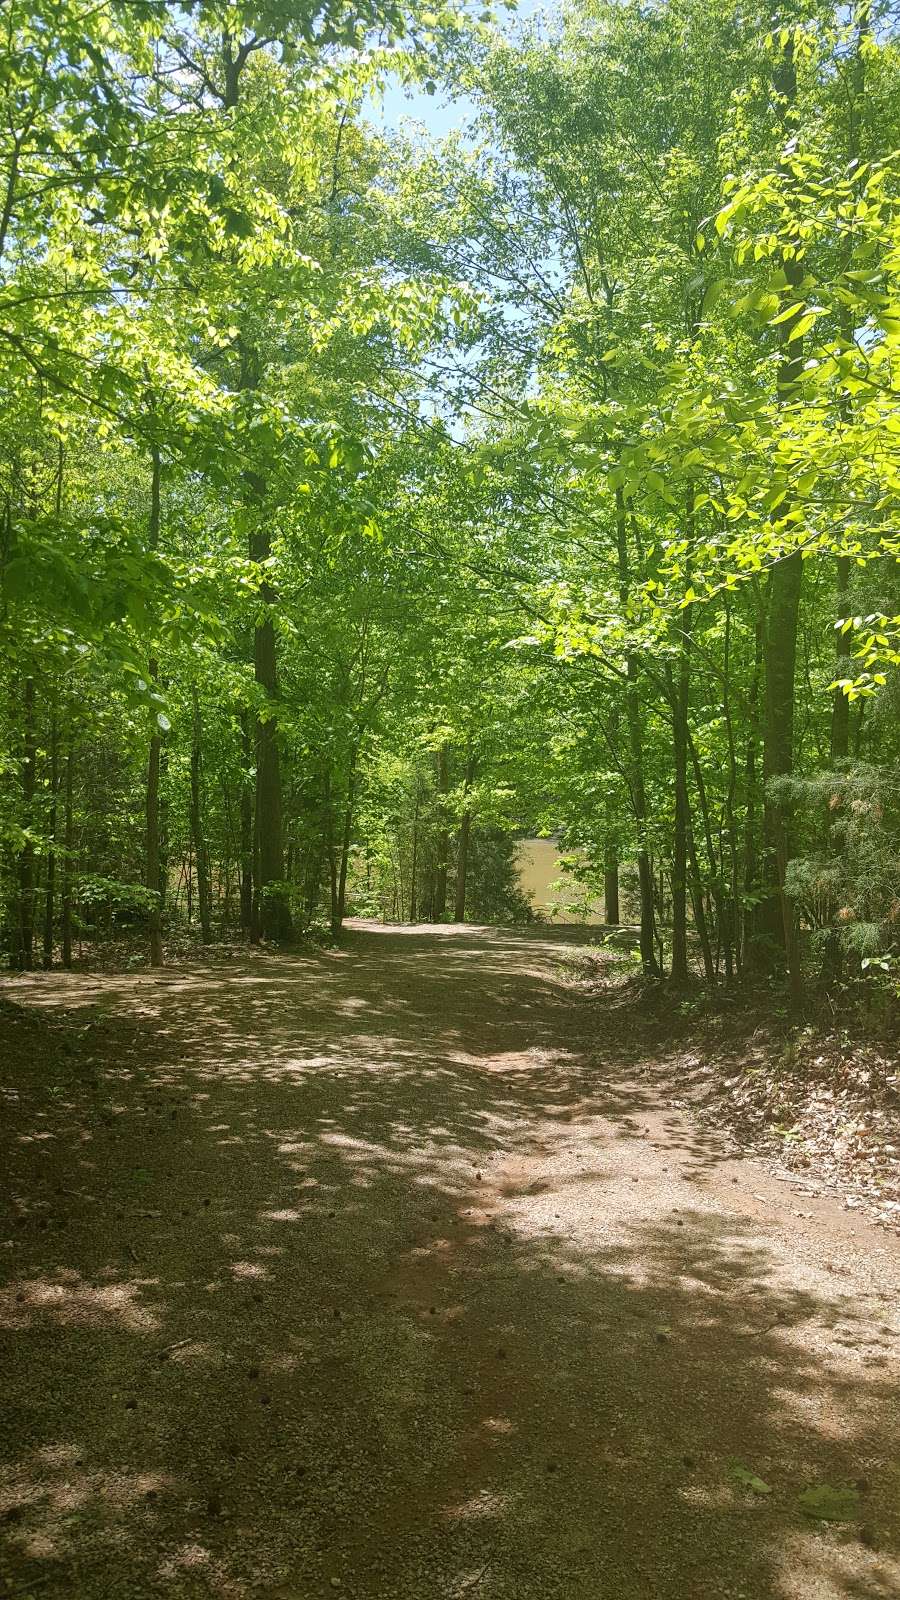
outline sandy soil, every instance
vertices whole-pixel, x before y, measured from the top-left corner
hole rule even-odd
[[[568,981],[564,959],[572,934],[356,926],[340,951],[118,977],[35,975],[3,982],[0,993],[30,1010],[5,1028],[3,1145],[10,1204],[2,1229],[3,1420],[0,1429],[0,1595],[301,1599],[327,1595],[390,1600],[589,1600],[887,1600],[900,1594],[900,1436],[898,1396],[900,1241],[828,1200],[799,1196],[675,1108],[679,1083],[628,1062],[604,1030],[603,1004]],[[819,1521],[801,1496],[824,1485],[842,1491],[839,1521]]]

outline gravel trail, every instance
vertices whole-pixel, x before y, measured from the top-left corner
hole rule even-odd
[[[4,1029],[2,1155],[9,1201],[3,1226],[0,1596],[257,1600],[731,1600],[896,1600],[900,1593],[900,1240],[828,1200],[798,1194],[677,1108],[678,1082],[628,1065],[605,1036],[603,1004],[570,981],[566,960],[577,933],[353,925],[341,950],[119,976],[33,974],[0,983],[0,995],[27,1009]]]

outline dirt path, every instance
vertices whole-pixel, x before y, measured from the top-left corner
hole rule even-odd
[[[477,930],[356,928],[343,951],[114,979],[39,975],[2,984],[0,993],[66,1019],[69,1054],[28,1061],[28,1029],[2,1066],[12,1211],[0,1238],[9,1281],[0,1301],[4,1346],[0,1595],[302,1599],[333,1594],[365,1600],[726,1600],[895,1600],[900,1591],[898,1240],[827,1202],[800,1198],[670,1107],[677,1090],[661,1073],[638,1076],[605,1046],[603,1009],[566,983],[560,937]],[[822,1484],[847,1490],[844,1523],[810,1520],[798,1497]]]

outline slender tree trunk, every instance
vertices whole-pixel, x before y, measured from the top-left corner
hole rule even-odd
[[[620,924],[619,873],[619,864],[616,840],[607,833],[605,848],[604,869],[604,917],[606,925],[614,927]]]
[[[42,962],[44,970],[51,970],[53,962],[56,875],[58,842],[57,838],[59,787],[59,733],[56,697],[54,701],[51,717],[50,742],[50,788],[49,843],[45,892]],[[60,439],[58,450],[54,508],[57,519],[61,516],[62,506],[65,456],[63,443]]]
[[[19,857],[20,964],[26,971],[34,967],[34,847],[29,834],[34,825],[34,801],[36,777],[35,687],[33,679],[30,675],[24,683],[23,714],[22,803],[24,827],[29,831]]]
[[[830,748],[831,765],[847,758],[849,754],[850,716],[850,700],[840,687],[833,691]],[[848,615],[851,561],[849,557],[839,556],[837,562],[836,614],[839,621]],[[838,655],[835,676],[839,679],[853,677],[851,660],[845,651]]]
[[[781,789],[772,790],[772,783],[791,778],[793,767],[794,690],[798,614],[802,582],[802,557],[795,551],[776,565],[770,581],[769,618],[765,655],[765,704],[763,770],[765,792],[764,811],[764,835],[770,864],[774,863],[775,871],[764,906],[763,927],[774,943],[784,950],[794,1003],[802,998],[795,910],[786,888],[786,875],[791,853],[790,797]]]
[[[413,923],[417,922],[417,907],[416,903],[417,889],[418,845],[418,828],[420,804],[420,794],[417,780],[414,808],[412,835],[412,844],[409,895],[409,921]]]
[[[282,887],[284,880],[282,782],[277,717],[279,699],[274,611],[277,597],[267,577],[260,583],[259,596],[260,611],[254,626],[253,654],[255,682],[265,692],[265,712],[257,715],[255,733],[256,761],[255,826],[256,853],[255,880],[257,913],[260,936],[281,941],[291,937],[290,908]],[[243,476],[254,523],[248,544],[252,561],[265,564],[272,552],[271,533],[267,517],[265,480],[258,472],[246,471]],[[258,387],[258,360],[254,352],[244,352],[240,382],[244,390]]]
[[[437,840],[437,859],[434,884],[434,904],[433,913],[435,920],[442,921],[446,918],[448,878],[449,837],[445,812],[442,808],[439,812],[440,821]],[[437,787],[439,807],[443,807],[450,787],[449,747],[445,741],[440,747],[437,757]]]
[[[284,880],[284,858],[282,828],[282,782],[276,713],[278,697],[276,644],[273,616],[276,595],[267,580],[260,585],[259,597],[262,613],[255,622],[253,659],[256,683],[266,692],[267,714],[255,718],[256,774],[254,828],[254,857],[251,938],[289,939],[292,931],[290,909],[282,887]],[[250,559],[261,564],[271,555],[271,536],[265,509],[266,482],[260,473],[246,470],[243,475],[247,499],[254,512],[254,525],[249,540]],[[222,42],[225,108],[230,110],[239,104],[242,72],[250,53],[224,32]],[[260,366],[258,352],[243,344],[239,383],[242,390],[254,390],[259,386]]]
[[[227,777],[223,777],[221,788],[223,819],[223,851],[215,898],[215,903],[223,928],[230,928],[232,917],[233,889],[233,873],[238,850],[234,822],[233,792]]]
[[[472,815],[471,807],[465,803],[460,823],[457,839],[457,866],[454,917],[455,922],[465,922],[469,846],[471,833]],[[464,778],[464,797],[469,794],[474,780],[475,768],[475,754],[470,750],[467,759]]]
[[[737,761],[730,692],[732,621],[731,596],[725,592],[725,629],[723,667],[723,711],[728,747],[728,774],[725,798],[725,831],[728,847],[728,876],[729,890],[727,911],[728,923],[728,940],[726,944],[726,979],[731,980],[734,966],[740,972],[741,956],[741,925],[738,910],[739,903],[738,846],[735,818],[735,806],[737,787]],[[725,870],[723,858],[722,875],[724,880]]]
[[[159,892],[160,868],[159,833],[160,734],[157,730],[151,733],[148,757],[146,788],[146,825],[145,880],[146,887],[154,893],[156,898],[150,907],[148,915],[149,955],[150,965],[155,967],[163,965],[163,954]],[[158,664],[151,661],[151,671]]]
[[[866,60],[864,46],[871,33],[872,13],[871,0],[856,0],[851,9],[856,32],[856,46],[852,63],[847,154],[848,165],[858,161],[860,150],[860,119],[865,105],[866,83]],[[838,687],[833,693],[830,750],[832,766],[848,757],[850,736],[850,700]],[[838,621],[846,618],[850,609],[849,592],[852,560],[846,555],[837,558],[836,587],[836,612]],[[844,636],[839,634],[835,678],[842,679],[853,677],[852,662],[846,650]],[[854,332],[852,318],[847,308],[841,308],[841,336],[846,345],[852,345]],[[848,423],[852,416],[853,402],[849,395],[845,395],[841,410]],[[848,244],[845,269],[852,268],[852,244]]]
[[[706,981],[711,984],[715,979],[715,967],[709,933],[701,878],[693,829],[689,815],[686,831],[688,860],[690,871],[691,900],[695,925],[702,956]]]
[[[148,915],[149,960],[152,967],[163,965],[160,888],[161,872],[159,794],[161,735],[157,714],[154,706],[148,755],[146,790],[145,845],[145,886],[154,896]],[[151,492],[148,535],[148,546],[151,551],[157,550],[159,542],[161,502],[161,461],[158,446],[151,446]],[[159,663],[154,655],[149,662],[149,679],[151,686],[155,686],[159,676]]]
[[[646,976],[660,977],[660,970],[655,951],[655,925],[653,880],[650,858],[646,841],[648,820],[643,757],[643,738],[638,690],[639,666],[636,652],[629,649],[626,661],[626,711],[630,764],[629,779],[638,840],[637,859],[640,895],[640,951],[643,970]],[[631,578],[624,497],[621,487],[616,488],[616,516],[617,550],[620,595],[624,606],[629,598]]]
[[[792,1003],[796,1010],[802,1002],[802,980],[796,911],[785,884],[792,849],[790,801],[783,786],[793,772],[794,703],[798,624],[803,575],[802,553],[795,549],[777,560],[770,573],[766,643],[764,656],[765,696],[763,768],[764,788],[764,836],[768,853],[768,892],[763,909],[763,927],[775,947],[783,950],[789,978]],[[803,307],[780,326],[781,352],[777,377],[779,404],[788,408],[803,370],[802,339],[791,338]],[[794,124],[797,87],[793,36],[788,37],[774,84],[784,101],[786,130]],[[789,288],[798,289],[803,277],[803,264],[785,255],[781,263]],[[778,508],[781,519],[787,512],[786,501]]]
[[[337,911],[338,927],[341,926],[346,915],[347,885],[352,829],[353,805],[352,794],[348,793],[341,847],[338,881]]]
[[[258,846],[258,882],[260,926],[263,938],[287,940],[291,932],[290,910],[281,888],[284,876],[281,770],[275,707],[277,696],[276,651],[273,619],[270,613],[264,621],[256,626],[254,634],[254,665],[256,681],[264,689],[271,704],[271,714],[256,718],[256,822]],[[255,541],[254,559],[261,560],[269,551],[269,539]],[[274,598],[268,585],[263,585],[262,599],[270,607]]]
[[[357,751],[355,747],[351,753],[348,775],[345,810],[341,846],[337,896],[337,925],[340,929],[346,914],[346,897],[355,796],[356,778]]]
[[[320,832],[312,851],[306,874],[305,907],[307,922],[312,922],[318,908],[324,859],[326,846],[324,838]]]
[[[68,970],[72,964],[72,894],[74,830],[73,794],[74,786],[74,765],[72,711],[70,703],[67,714],[64,790],[63,855],[61,891],[61,957],[63,967]]]
[[[51,718],[50,741],[50,781],[49,840],[45,894],[42,963],[44,970],[52,969],[54,934],[59,778],[58,722],[55,706]]]
[[[245,708],[241,713],[242,754],[244,767],[241,783],[240,800],[240,923],[242,931],[249,936],[253,926],[253,794],[250,774],[253,752],[249,713]]]
[[[325,839],[329,873],[330,905],[330,924],[333,935],[338,931],[338,868],[334,829],[334,810],[330,768],[325,774]]]
[[[850,723],[850,700],[839,687],[833,691],[830,739],[830,763],[833,768],[849,757]],[[840,980],[843,967],[843,953],[838,926],[834,923],[827,932],[821,972],[821,984],[826,988]],[[837,616],[840,620],[848,614],[849,598],[850,558],[839,557],[837,563]],[[853,676],[851,660],[845,653],[837,658],[835,675],[839,679]],[[823,831],[827,848],[831,838],[832,822],[830,813],[826,807],[823,822]]]
[[[672,936],[671,977],[674,984],[685,986],[689,977],[687,938],[687,870],[689,815],[687,729],[690,664],[688,650],[689,609],[684,615],[684,632],[679,653],[677,681],[669,668],[669,696],[673,714],[673,751],[675,802],[672,873]]]
[[[606,925],[615,927],[620,924],[619,860],[619,841],[616,823],[615,800],[613,793],[608,791],[604,803],[604,917]],[[618,706],[614,704],[611,712],[608,744],[614,750],[617,744],[619,723]]]
[[[758,886],[757,824],[758,820],[758,751],[761,735],[759,708],[763,653],[764,619],[762,612],[758,609],[755,620],[754,645],[754,662],[748,693],[748,730],[744,764],[745,809],[743,855],[743,935],[744,967],[750,969],[762,966],[759,909],[755,902]]]
[[[196,685],[192,685],[192,738],[190,768],[190,800],[191,826],[196,864],[197,882],[197,897],[202,939],[204,943],[210,943],[212,938],[211,891],[208,855],[203,822],[202,789],[202,733],[199,698]]]
[[[727,914],[713,835],[708,795],[697,748],[689,728],[687,734],[688,749],[694,774],[707,858],[709,865],[712,903],[715,909],[719,947],[728,949],[728,937]]]

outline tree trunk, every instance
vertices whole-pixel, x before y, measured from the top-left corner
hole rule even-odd
[[[850,700],[841,688],[836,688],[833,694],[830,748],[831,765],[849,756]],[[850,558],[839,557],[837,563],[837,617],[842,620],[847,614],[850,567]],[[853,677],[851,658],[844,653],[837,658],[835,675],[837,679]]]
[[[850,700],[839,686],[833,693],[830,738],[830,765],[834,767],[849,757],[850,721]],[[843,965],[843,953],[838,929],[835,924],[827,932],[821,974],[821,985],[826,988],[841,980]],[[837,563],[837,616],[839,620],[847,615],[849,604],[850,558],[839,557]],[[839,654],[834,675],[839,679],[853,676],[851,659],[845,654]],[[831,817],[827,807],[822,825],[827,844],[831,833]]]
[[[254,627],[254,676],[269,702],[266,716],[257,715],[255,727],[256,781],[254,828],[254,890],[251,917],[251,938],[289,939],[292,933],[290,908],[284,892],[284,860],[282,830],[282,788],[276,712],[278,695],[276,646],[273,616],[275,594],[266,580],[259,586],[260,605],[265,608]],[[259,473],[245,470],[243,477],[248,499],[255,512],[255,524],[249,538],[249,556],[254,562],[263,562],[271,555],[271,539],[264,506],[266,483]],[[225,83],[224,104],[227,110],[238,106],[241,76],[250,52],[235,45],[227,32],[222,39],[222,63]],[[243,345],[239,384],[242,390],[257,389],[259,381],[258,353]]]
[[[418,843],[418,828],[420,801],[419,786],[417,781],[414,809],[413,823],[409,897],[409,921],[414,924],[417,920],[417,907],[416,903],[417,889]]]
[[[311,922],[315,916],[319,901],[323,866],[326,845],[324,837],[320,830],[315,844],[311,850],[306,869],[305,886],[305,911],[307,922]]]
[[[145,886],[154,896],[148,915],[149,960],[151,966],[161,966],[163,962],[160,889],[160,821],[159,810],[161,733],[154,701],[148,755],[146,791],[145,864]],[[151,448],[151,491],[148,534],[148,548],[156,552],[159,542],[161,505],[161,463],[159,448],[155,444]],[[148,674],[151,687],[156,687],[159,674],[159,663],[155,656],[150,659]]]
[[[59,774],[57,713],[54,707],[51,719],[50,740],[50,780],[49,843],[45,894],[42,963],[44,970],[51,970],[53,961],[55,907]]]
[[[767,848],[768,893],[762,907],[762,927],[775,949],[783,949],[789,978],[792,1002],[796,1008],[803,1000],[796,912],[785,885],[791,850],[790,801],[783,788],[773,791],[772,785],[791,777],[793,766],[794,701],[798,624],[803,574],[802,552],[795,549],[777,560],[770,573],[765,655],[765,704],[763,752],[764,808],[764,837]],[[781,351],[777,376],[778,399],[782,408],[789,405],[803,370],[803,341],[791,337],[803,307],[779,327]],[[796,83],[793,38],[788,38],[774,84],[785,102],[787,128],[795,121]],[[803,277],[803,264],[784,255],[781,262],[789,288],[798,289]],[[787,512],[786,501],[778,509],[782,519]]]
[[[860,151],[859,122],[865,103],[866,85],[866,60],[864,46],[871,34],[872,16],[872,0],[857,0],[850,8],[856,30],[856,41],[850,84],[847,154],[848,166],[858,161]],[[849,756],[850,725],[850,700],[838,687],[833,693],[830,753],[832,766]],[[849,594],[851,570],[851,557],[839,556],[837,560],[836,587],[836,611],[838,621],[846,618],[850,608]],[[836,679],[853,677],[852,661],[846,651],[845,636],[838,634],[838,650],[835,674]],[[848,308],[841,307],[841,338],[847,346],[853,345],[853,320]],[[853,403],[850,395],[844,395],[841,410],[848,423],[852,417]],[[848,243],[844,270],[849,270],[853,265],[852,243]]]
[[[260,930],[264,938],[280,940],[289,939],[291,932],[290,908],[282,890],[284,867],[282,832],[282,790],[277,726],[274,713],[277,696],[276,649],[273,619],[270,613],[254,630],[254,666],[256,681],[264,689],[271,704],[270,715],[256,717],[256,823],[258,858],[258,885]],[[255,540],[254,559],[261,560],[270,551],[267,535],[263,541]],[[261,595],[267,605],[272,605],[273,595],[268,585],[263,585]]]
[[[342,836],[337,895],[337,927],[340,928],[346,915],[346,896],[355,794],[357,750],[351,752],[348,775],[344,823]]]
[[[72,713],[70,704],[68,711],[64,790],[63,863],[61,891],[61,957],[63,967],[68,970],[72,964],[72,857],[74,841],[73,791],[74,787],[74,774]]]
[[[607,926],[618,926],[620,922],[619,862],[619,844],[614,795],[609,789],[605,797],[604,810],[604,918]],[[608,745],[614,754],[617,745],[619,721],[618,706],[614,703],[611,712]]]
[[[457,865],[454,921],[460,923],[465,921],[469,843],[471,832],[472,814],[470,806],[466,805],[461,818],[457,839]],[[470,792],[475,772],[475,757],[470,749],[467,759],[464,780],[464,796]]]
[[[669,695],[673,716],[674,797],[675,801],[672,873],[672,933],[671,978],[676,985],[686,986],[689,976],[687,941],[687,873],[689,810],[688,777],[687,722],[689,696],[688,611],[686,609],[683,635],[679,656],[677,681],[668,669]]]
[[[197,895],[202,939],[204,943],[210,943],[212,938],[211,893],[208,853],[203,825],[202,806],[202,733],[198,689],[192,685],[192,738],[190,768],[190,801],[191,823],[197,874]]]
[[[259,587],[260,612],[254,624],[254,674],[257,685],[263,690],[266,703],[265,714],[256,714],[255,877],[257,916],[260,936],[281,941],[291,937],[290,908],[283,889],[284,863],[282,828],[282,783],[277,721],[278,691],[276,640],[274,624],[275,592],[265,576]],[[243,475],[254,524],[249,539],[249,556],[254,562],[263,564],[271,556],[271,537],[265,504],[266,482],[257,472],[245,471]],[[258,385],[258,361],[255,353],[244,351],[240,381],[242,389],[255,389]]]
[[[783,791],[772,793],[771,782],[789,778],[793,769],[794,688],[798,616],[802,581],[802,557],[794,551],[775,566],[770,582],[769,617],[765,655],[765,703],[763,773],[765,790],[764,813],[764,837],[775,871],[764,906],[763,929],[784,950],[793,997],[798,998],[799,974],[795,911],[785,886],[787,868],[791,853],[790,799]]]
[[[687,741],[695,782],[710,874],[710,885],[712,902],[715,909],[719,947],[729,951],[727,912],[713,835],[707,791],[696,745],[691,732],[688,727]],[[689,836],[693,835],[689,812]],[[729,973],[732,965],[728,958]],[[699,868],[697,875],[699,884]]]
[[[647,821],[647,808],[643,756],[643,741],[638,687],[639,667],[636,651],[629,649],[626,659],[626,711],[630,765],[629,780],[638,841],[637,856],[640,896],[640,949],[642,966],[645,976],[660,977],[660,970],[655,951],[655,927],[653,879],[650,858],[646,843]],[[623,606],[627,605],[631,580],[624,497],[621,487],[616,488],[616,521],[619,586]]]
[[[159,783],[160,761],[160,734],[158,730],[151,734],[148,758],[146,786],[146,819],[145,886],[156,895],[148,913],[149,957],[151,966],[161,966],[163,962],[163,953],[161,923],[161,908],[159,894],[160,866],[159,835]],[[158,664],[152,660],[150,666],[152,671]]]
[[[434,885],[434,902],[433,913],[435,920],[442,921],[446,918],[448,878],[449,836],[445,811],[442,808],[439,812],[439,827],[437,841],[437,858]],[[437,787],[439,808],[443,806],[450,787],[449,745],[445,742],[440,747],[437,758]]]
[[[743,888],[744,896],[742,941],[745,967],[752,968],[761,966],[759,910],[753,899],[757,891],[758,857],[757,846],[758,794],[758,748],[761,734],[759,714],[759,701],[762,673],[764,618],[761,611],[756,611],[754,640],[754,662],[748,694],[748,731],[744,762],[745,810],[743,844]]]
[[[334,817],[333,798],[330,768],[325,773],[324,798],[325,841],[329,873],[330,905],[330,924],[333,935],[338,931],[338,869],[334,830]]]
[[[252,930],[253,918],[253,795],[250,772],[252,766],[253,752],[249,712],[244,708],[240,718],[244,770],[241,783],[240,800],[240,925],[243,932],[249,936]]]
[[[20,966],[30,971],[34,965],[34,848],[29,832],[19,858],[19,872]],[[33,678],[29,676],[24,683],[23,726],[22,798],[24,828],[29,831],[34,825],[34,799],[36,780],[35,691]]]
[[[739,973],[741,962],[741,924],[739,914],[739,875],[737,831],[735,820],[735,806],[737,790],[737,759],[730,694],[732,617],[731,599],[726,591],[725,600],[725,625],[723,669],[723,710],[728,746],[728,776],[724,807],[725,833],[728,845],[729,861],[728,879],[729,887],[727,914],[728,918],[728,942],[726,946],[726,977],[729,981],[733,975],[732,965],[729,961],[728,951],[733,951],[733,965]],[[725,875],[723,860],[722,868],[723,880]]]
[[[616,841],[607,835],[604,866],[604,919],[608,926],[618,926],[620,922],[619,874],[619,865]]]

